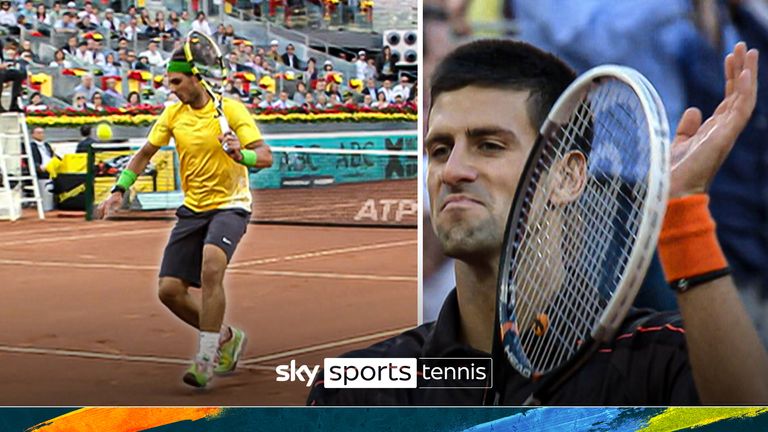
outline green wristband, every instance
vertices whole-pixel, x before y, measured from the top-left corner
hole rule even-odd
[[[124,169],[120,175],[116,184],[122,187],[127,190],[134,184],[138,176],[138,175],[129,169]]]
[[[239,163],[248,167],[253,167],[256,165],[258,157],[256,151],[250,150],[245,149],[241,151],[242,158]]]

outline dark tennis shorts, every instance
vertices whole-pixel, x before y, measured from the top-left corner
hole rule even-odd
[[[222,249],[226,254],[229,263],[241,238],[245,234],[250,217],[250,213],[241,209],[226,209],[203,212],[195,212],[185,206],[181,206],[176,210],[177,222],[171,233],[168,243],[165,249],[159,275],[161,277],[174,277],[188,282],[191,286],[199,288],[201,284],[201,277],[203,253],[204,244],[213,244]]]

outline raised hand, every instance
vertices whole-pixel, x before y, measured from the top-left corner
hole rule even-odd
[[[702,123],[702,114],[697,108],[687,108],[680,121],[671,148],[671,177],[670,198],[674,198],[706,192],[714,177],[750,118],[756,103],[757,88],[758,51],[754,48],[748,51],[745,42],[739,42],[725,60],[725,97],[711,117]]]

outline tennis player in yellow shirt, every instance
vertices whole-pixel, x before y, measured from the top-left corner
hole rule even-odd
[[[252,202],[248,178],[248,167],[265,168],[272,165],[272,155],[247,108],[240,101],[224,98],[223,110],[232,132],[222,136],[213,101],[192,73],[181,49],[172,54],[167,71],[170,88],[180,101],[166,107],[152,128],[146,144],[134,155],[114,186],[111,195],[97,207],[96,216],[103,217],[121,204],[123,196],[159,149],[174,138],[179,157],[184,203],[176,212],[177,219],[164,253],[159,276],[159,298],[176,316],[200,331],[199,352],[183,378],[184,382],[195,387],[205,387],[214,375],[232,372],[245,345],[246,337],[243,331],[224,324],[225,304],[224,273],[249,222]],[[201,303],[189,293],[189,287],[202,288]]]

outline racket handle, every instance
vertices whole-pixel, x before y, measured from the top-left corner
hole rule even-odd
[[[225,135],[231,132],[231,130],[229,126],[225,116],[221,113],[219,113],[218,118],[222,135]],[[225,142],[222,146],[222,147],[225,151],[229,150],[228,146]]]

